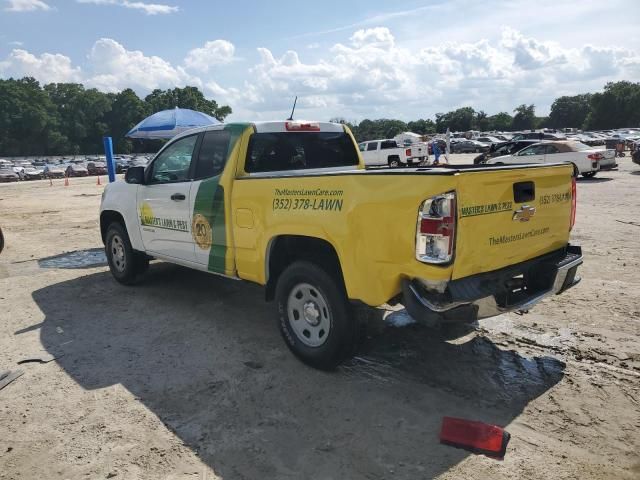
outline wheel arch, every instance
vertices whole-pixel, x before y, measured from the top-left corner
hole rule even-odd
[[[334,245],[329,240],[311,236],[287,234],[281,234],[271,238],[267,245],[265,255],[265,292],[266,300],[270,301],[274,299],[276,285],[279,277],[289,264],[299,260],[305,260],[315,264],[339,280],[344,290],[344,277],[339,255]]]
[[[105,243],[107,230],[110,224],[116,222],[120,223],[128,234],[127,226],[123,216],[120,212],[113,210],[103,210],[100,215],[100,227],[101,237],[103,244]]]

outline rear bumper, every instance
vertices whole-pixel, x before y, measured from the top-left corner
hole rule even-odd
[[[569,245],[566,249],[493,272],[489,272],[449,282],[444,293],[429,293],[418,279],[404,279],[403,284],[403,303],[408,312],[416,321],[429,325],[444,323],[471,323],[481,319],[513,311],[526,311],[548,296],[559,294],[576,285],[581,280],[577,275],[577,269],[583,262],[581,247]]]

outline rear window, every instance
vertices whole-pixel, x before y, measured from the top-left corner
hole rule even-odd
[[[571,143],[571,145],[575,152],[576,151],[581,151],[593,149],[594,148],[583,143],[576,141],[575,141]]]
[[[338,167],[351,166],[356,167],[359,163],[359,158],[355,147],[349,135],[343,132],[301,132],[297,133],[257,133],[252,135],[250,140],[245,169],[249,173]]]

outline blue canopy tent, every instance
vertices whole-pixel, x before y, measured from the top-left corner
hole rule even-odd
[[[183,109],[176,107],[175,109],[160,111],[144,119],[129,131],[126,136],[131,138],[148,139],[169,139],[187,130],[198,127],[210,125],[221,124],[218,120],[204,113],[188,109]]]

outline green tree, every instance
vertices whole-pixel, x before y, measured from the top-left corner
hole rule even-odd
[[[16,155],[43,154],[64,152],[68,147],[66,137],[60,132],[56,116],[56,108],[35,79],[30,77],[19,79],[0,80],[0,154],[9,156]]]
[[[489,130],[490,121],[488,115],[483,111],[479,111],[475,113],[474,122],[474,128],[480,131],[485,131]]]
[[[505,112],[501,112],[499,113],[488,117],[489,123],[488,129],[498,131],[507,131],[511,130],[513,121],[513,117],[509,113]]]
[[[445,113],[446,114],[438,113],[436,115],[436,131],[439,133],[444,133],[448,127],[453,132],[458,131],[468,131],[472,129],[474,120],[475,112],[473,108],[469,107],[463,107],[451,112]]]
[[[514,109],[515,116],[514,114],[512,126],[513,130],[529,130],[535,128],[535,108],[534,104],[528,105],[523,104]]]
[[[68,153],[97,152],[102,148],[102,137],[107,134],[108,128],[104,120],[105,114],[111,110],[111,100],[108,95],[95,89],[85,90],[84,85],[72,83],[56,83],[45,85],[44,90],[56,108],[58,121],[61,129],[69,140]]]
[[[581,128],[591,110],[591,94],[582,94],[573,96],[562,96],[558,98],[552,103],[549,118],[548,126],[555,128]]]
[[[585,120],[585,127],[591,129],[608,129],[628,127],[636,127],[640,126],[640,83],[626,81],[607,83],[603,92],[591,95],[591,111]]]
[[[110,94],[111,102],[111,111],[106,115],[105,119],[108,126],[109,134],[114,138],[114,150],[120,153],[129,153],[134,151],[134,141],[125,137],[126,133],[149,114],[149,106],[143,100],[138,97],[132,89],[126,89],[116,94]]]
[[[407,123],[407,127],[409,131],[422,135],[436,133],[436,126],[432,119],[420,119],[415,121],[411,121]]]
[[[202,112],[212,116],[222,121],[233,111],[230,106],[219,106],[215,100],[210,100],[206,99],[201,91],[196,87],[187,86],[183,88],[176,88],[168,90],[155,89],[144,99],[149,107],[150,114],[158,111],[170,109],[177,107],[190,109]]]

